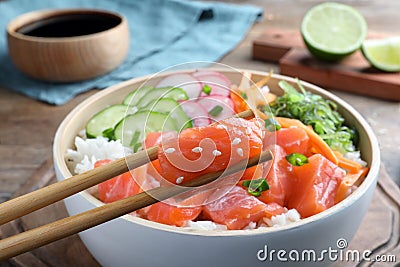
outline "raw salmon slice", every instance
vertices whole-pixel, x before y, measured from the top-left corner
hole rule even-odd
[[[152,221],[169,225],[181,226],[187,221],[196,219],[201,212],[203,207],[186,208],[174,206],[161,202],[155,204],[151,205],[147,212],[147,219]]]
[[[265,140],[265,146],[272,145],[275,143],[284,149],[287,154],[298,153],[304,154],[308,154],[310,149],[309,138],[305,130],[297,127],[292,127],[288,128],[282,128],[276,132],[272,132],[267,134]]]
[[[287,154],[281,146],[276,145],[270,147],[274,157],[272,164],[266,177],[268,184],[270,189],[261,193],[263,194],[258,198],[265,203],[277,203],[282,206],[286,206],[286,199],[291,193],[291,185],[290,180],[292,175],[292,171],[293,167],[285,158]]]
[[[139,193],[140,189],[129,171],[123,174],[115,177],[99,184],[98,187],[99,196],[100,200],[106,203],[110,203],[133,195]],[[97,167],[111,162],[111,160],[100,160],[95,163],[95,167]]]
[[[205,217],[217,223],[226,225],[229,230],[238,230],[242,229],[250,223],[260,221],[264,216],[269,218],[273,216],[284,212],[284,208],[275,203],[268,204],[264,203],[255,197],[248,194],[246,190],[239,186],[234,186],[227,194],[215,201],[204,206],[204,213]]]
[[[202,203],[207,196],[203,196],[199,195],[186,200],[179,204],[185,207],[178,207],[174,205],[167,204],[173,202],[176,204],[172,199],[168,199],[168,203],[161,202],[152,205],[142,209],[137,212],[140,216],[152,221],[169,225],[182,226],[186,221],[196,219],[201,212],[202,208],[200,207],[187,207],[190,206],[196,206],[197,202]],[[177,133],[171,132],[155,132],[147,134],[143,147],[148,148],[160,144],[163,140],[167,140],[172,138],[176,138]],[[160,173],[161,169],[159,160],[157,159],[148,164],[147,175],[142,176],[143,183],[145,183],[152,179],[159,180],[161,179]]]
[[[300,214],[302,218],[311,216],[325,210],[334,205],[334,199],[340,183],[345,175],[345,171],[330,161],[320,154],[315,154],[308,159],[308,163],[302,166],[293,166],[295,175],[292,178],[292,187],[293,189],[288,199],[288,208],[295,208]]]
[[[143,143],[143,148],[146,149],[159,144],[166,140],[172,139],[177,137],[177,132],[167,131],[169,132],[152,132],[148,134],[147,135]]]
[[[177,138],[164,142],[160,146],[158,157],[163,178],[172,183],[178,184],[182,182],[187,182],[203,174],[222,170],[233,164],[245,159],[259,155],[262,151],[263,127],[263,123],[255,119],[247,120],[239,118],[230,118],[213,125],[183,130]]]
[[[143,142],[143,148],[146,149],[160,144],[164,141],[169,140],[176,138],[177,138],[178,134],[175,132],[152,132],[148,134]],[[157,159],[146,165],[148,166],[147,167],[147,175],[144,175],[140,178],[138,177],[139,180],[141,180],[141,184],[145,184],[149,179],[148,175],[149,176],[159,182],[163,179],[161,175],[161,168],[159,159]]]

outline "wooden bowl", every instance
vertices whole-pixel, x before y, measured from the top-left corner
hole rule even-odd
[[[129,46],[129,37],[128,24],[126,18],[116,13],[101,10],[87,9],[63,9],[59,10],[41,10],[24,14],[11,21],[7,28],[8,49],[11,59],[18,69],[27,75],[37,79],[55,82],[73,82],[92,78],[106,73],[114,69],[123,61],[127,54]]]

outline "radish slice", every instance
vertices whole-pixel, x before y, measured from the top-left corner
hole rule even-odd
[[[230,80],[224,75],[218,72],[212,71],[200,71],[192,73],[194,74],[192,75],[199,80],[203,85],[207,84],[208,85],[212,88],[210,95],[212,95],[229,96],[230,92],[230,88],[232,84]],[[203,92],[201,92],[201,96],[206,96],[208,95]]]
[[[198,103],[205,108],[208,113],[208,116],[211,118],[212,122],[222,120],[231,117],[235,114],[234,110],[234,106],[232,100],[228,97],[224,96],[220,96],[214,95],[216,96],[211,96],[203,97],[199,98]],[[214,116],[215,111],[219,111]],[[220,108],[216,107],[219,106]]]
[[[231,83],[231,81],[225,75],[221,73],[216,71],[200,70],[193,73],[192,74],[194,77],[199,79],[200,77],[209,76],[217,76],[226,81],[225,82],[225,83],[230,85]]]
[[[180,105],[188,117],[190,117],[193,121],[194,126],[197,127],[205,126],[210,124],[210,121],[208,113],[205,109],[204,107],[197,103],[198,102],[187,100],[189,101],[180,101]]]
[[[202,85],[197,78],[189,74],[185,74],[183,73],[181,74],[173,74],[166,77],[160,81],[157,85],[157,87],[161,87],[170,86],[179,87],[185,90],[189,98],[189,99],[193,99],[198,98],[202,90]]]

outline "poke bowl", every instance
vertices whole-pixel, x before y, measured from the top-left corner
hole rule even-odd
[[[104,160],[108,156],[117,158],[142,148],[135,144],[144,146],[146,137],[131,131],[118,133],[117,126],[123,119],[128,126],[127,118],[131,116],[135,125],[142,117],[134,117],[141,112],[141,104],[137,104],[141,97],[151,95],[150,91],[167,85],[176,87],[176,80],[186,81],[193,77],[202,82],[200,90],[190,85],[180,87],[187,91],[186,97],[200,96],[200,100],[212,96],[211,91],[217,92],[221,82],[234,91],[243,85],[243,77],[248,76],[256,85],[263,81],[267,82],[259,92],[266,98],[272,96],[271,105],[294,88],[305,94],[309,92],[315,100],[319,96],[343,118],[344,128],[355,130],[357,139],[351,154],[360,152],[358,161],[365,171],[363,176],[344,191],[338,201],[340,187],[350,170],[345,167],[329,167],[341,177],[325,184],[312,208],[315,212],[309,212],[310,205],[290,204],[296,194],[298,199],[305,199],[301,194],[309,196],[301,188],[313,188],[318,191],[317,181],[311,186],[300,179],[290,187],[292,196],[285,196],[284,204],[276,200],[282,208],[280,212],[252,220],[254,214],[247,215],[237,222],[219,220],[208,203],[193,218],[175,223],[151,218],[149,208],[143,216],[138,213],[126,215],[80,233],[80,237],[88,249],[102,266],[212,266],[288,266],[328,266],[336,259],[328,256],[327,251],[334,250],[338,253],[346,248],[357,230],[368,209],[377,180],[380,162],[380,154],[377,139],[365,119],[350,105],[338,97],[314,85],[285,76],[257,71],[225,69],[200,70],[187,69],[132,79],[110,87],[95,94],[84,101],[69,113],[59,127],[55,136],[53,153],[56,176],[59,181],[91,168],[100,160]],[[108,192],[100,191],[111,187],[97,188],[83,191],[64,200],[69,214],[74,215],[113,201],[113,195]],[[135,102],[137,107],[127,115],[125,109],[122,116],[110,121],[103,111],[124,103],[125,99]],[[101,156],[89,154],[86,158],[79,154],[90,148],[86,140],[98,141],[95,146],[104,145],[106,152],[99,152]],[[229,116],[233,114],[224,114],[223,108],[212,105],[205,108],[210,117]],[[178,102],[188,117],[192,118],[193,110],[200,110],[198,101],[188,108],[182,105],[187,99]],[[272,120],[280,126],[268,131],[277,134],[282,128],[299,129],[296,125],[285,126],[286,120]],[[234,187],[236,191],[250,193],[250,186],[243,180]],[[315,152],[305,152],[308,164],[324,157]],[[182,131],[191,132],[193,126],[208,127],[203,117]],[[268,181],[268,188],[263,188],[271,200],[274,182]],[[258,205],[264,205],[259,193],[251,196]],[[174,173],[172,182],[179,184],[184,177]],[[113,125],[112,136],[107,125],[99,124],[100,119]],[[123,152],[113,151],[115,141]],[[153,129],[157,130],[159,122],[154,117]],[[303,166],[293,163],[292,169],[300,170]],[[207,85],[201,78],[213,76]],[[309,133],[312,126],[304,126],[304,131]],[[231,191],[214,201],[222,201]],[[252,98],[240,92],[242,99]],[[127,144],[121,137],[130,136]],[[222,214],[230,207],[222,206]],[[281,146],[290,143],[286,138]],[[334,153],[338,157],[345,158],[339,153]],[[328,159],[327,164],[331,166],[332,162]],[[287,156],[281,159],[290,161]],[[217,94],[222,102],[226,101]],[[199,148],[193,148],[195,154]],[[268,128],[262,123],[261,128]],[[144,140],[136,140],[140,136]],[[334,191],[335,195],[328,195]]]

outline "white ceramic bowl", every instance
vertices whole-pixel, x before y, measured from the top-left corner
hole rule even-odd
[[[331,262],[326,252],[323,261],[301,261],[279,262],[277,251],[283,248],[287,254],[282,256],[287,257],[293,249],[306,256],[308,250],[315,250],[318,258],[322,250],[338,249],[337,242],[342,239],[350,242],[368,209],[377,180],[380,162],[380,153],[376,137],[367,123],[359,113],[343,100],[324,90],[308,83],[303,83],[305,88],[337,103],[339,110],[349,125],[355,126],[360,136],[360,147],[363,159],[367,161],[370,168],[369,174],[359,188],[345,200],[325,211],[287,226],[253,230],[242,230],[218,232],[208,231],[196,231],[168,226],[127,215],[80,233],[81,238],[94,257],[104,266],[216,266],[278,266],[282,265],[311,266],[328,266]],[[67,149],[73,147],[74,138],[93,114],[110,104],[118,103],[132,90],[150,78],[150,84],[154,84],[167,73],[154,78],[146,77],[134,79],[115,85],[94,95],[83,102],[71,111],[59,127],[54,140],[54,164],[58,180],[62,180],[72,175],[66,165],[64,157]],[[100,206],[101,202],[85,191],[64,200],[69,213],[73,215]],[[274,74],[268,85],[272,92],[281,93],[277,86],[281,79],[295,84],[294,78]],[[237,71],[221,71],[235,83],[239,83],[241,76]],[[252,70],[254,81],[268,74]],[[264,249],[270,253],[275,250],[271,257],[267,256],[265,261],[259,260],[265,257]]]

